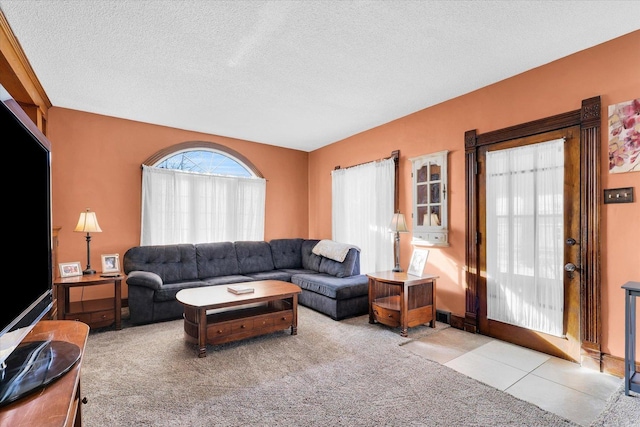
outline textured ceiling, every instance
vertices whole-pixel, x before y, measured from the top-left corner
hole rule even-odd
[[[628,33],[640,29],[640,1],[334,1],[80,0],[0,0],[2,11],[54,106],[230,137],[306,151],[310,151]]]

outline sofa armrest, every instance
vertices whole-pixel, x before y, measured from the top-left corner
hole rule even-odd
[[[154,290],[158,290],[162,288],[163,282],[161,278],[158,274],[152,272],[142,271],[132,271],[128,273],[126,281],[127,285],[140,286],[147,287]]]

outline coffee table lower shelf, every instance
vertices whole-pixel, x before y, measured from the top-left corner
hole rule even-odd
[[[291,335],[297,335],[297,327],[294,315],[293,304],[287,300],[278,300],[260,305],[206,314],[206,344],[217,345],[275,332],[284,329],[291,328]],[[192,307],[185,307],[184,320],[184,329],[187,339],[191,342],[199,344],[199,324],[200,310]],[[206,349],[200,348],[197,356],[206,357]]]

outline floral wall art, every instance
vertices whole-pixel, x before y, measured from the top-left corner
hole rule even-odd
[[[618,173],[640,171],[640,97],[630,101],[608,106],[609,139],[609,173]]]

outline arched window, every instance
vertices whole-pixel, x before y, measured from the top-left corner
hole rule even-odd
[[[216,150],[204,149],[193,149],[179,152],[161,161],[154,166],[158,168],[171,169],[208,174],[231,176],[242,176],[247,177],[254,176],[251,170],[246,167],[242,163],[231,156]]]
[[[223,175],[263,177],[262,173],[243,155],[223,145],[211,142],[201,141],[188,141],[171,146],[159,151],[144,161],[143,165],[162,168]],[[240,173],[240,169],[244,169],[248,174]],[[233,173],[225,173],[226,170]]]
[[[191,141],[175,145],[160,151],[145,161],[142,166],[142,202],[141,245],[150,245],[249,240],[264,240],[264,210],[266,191],[266,181],[252,163],[240,154],[219,144],[196,141]]]

